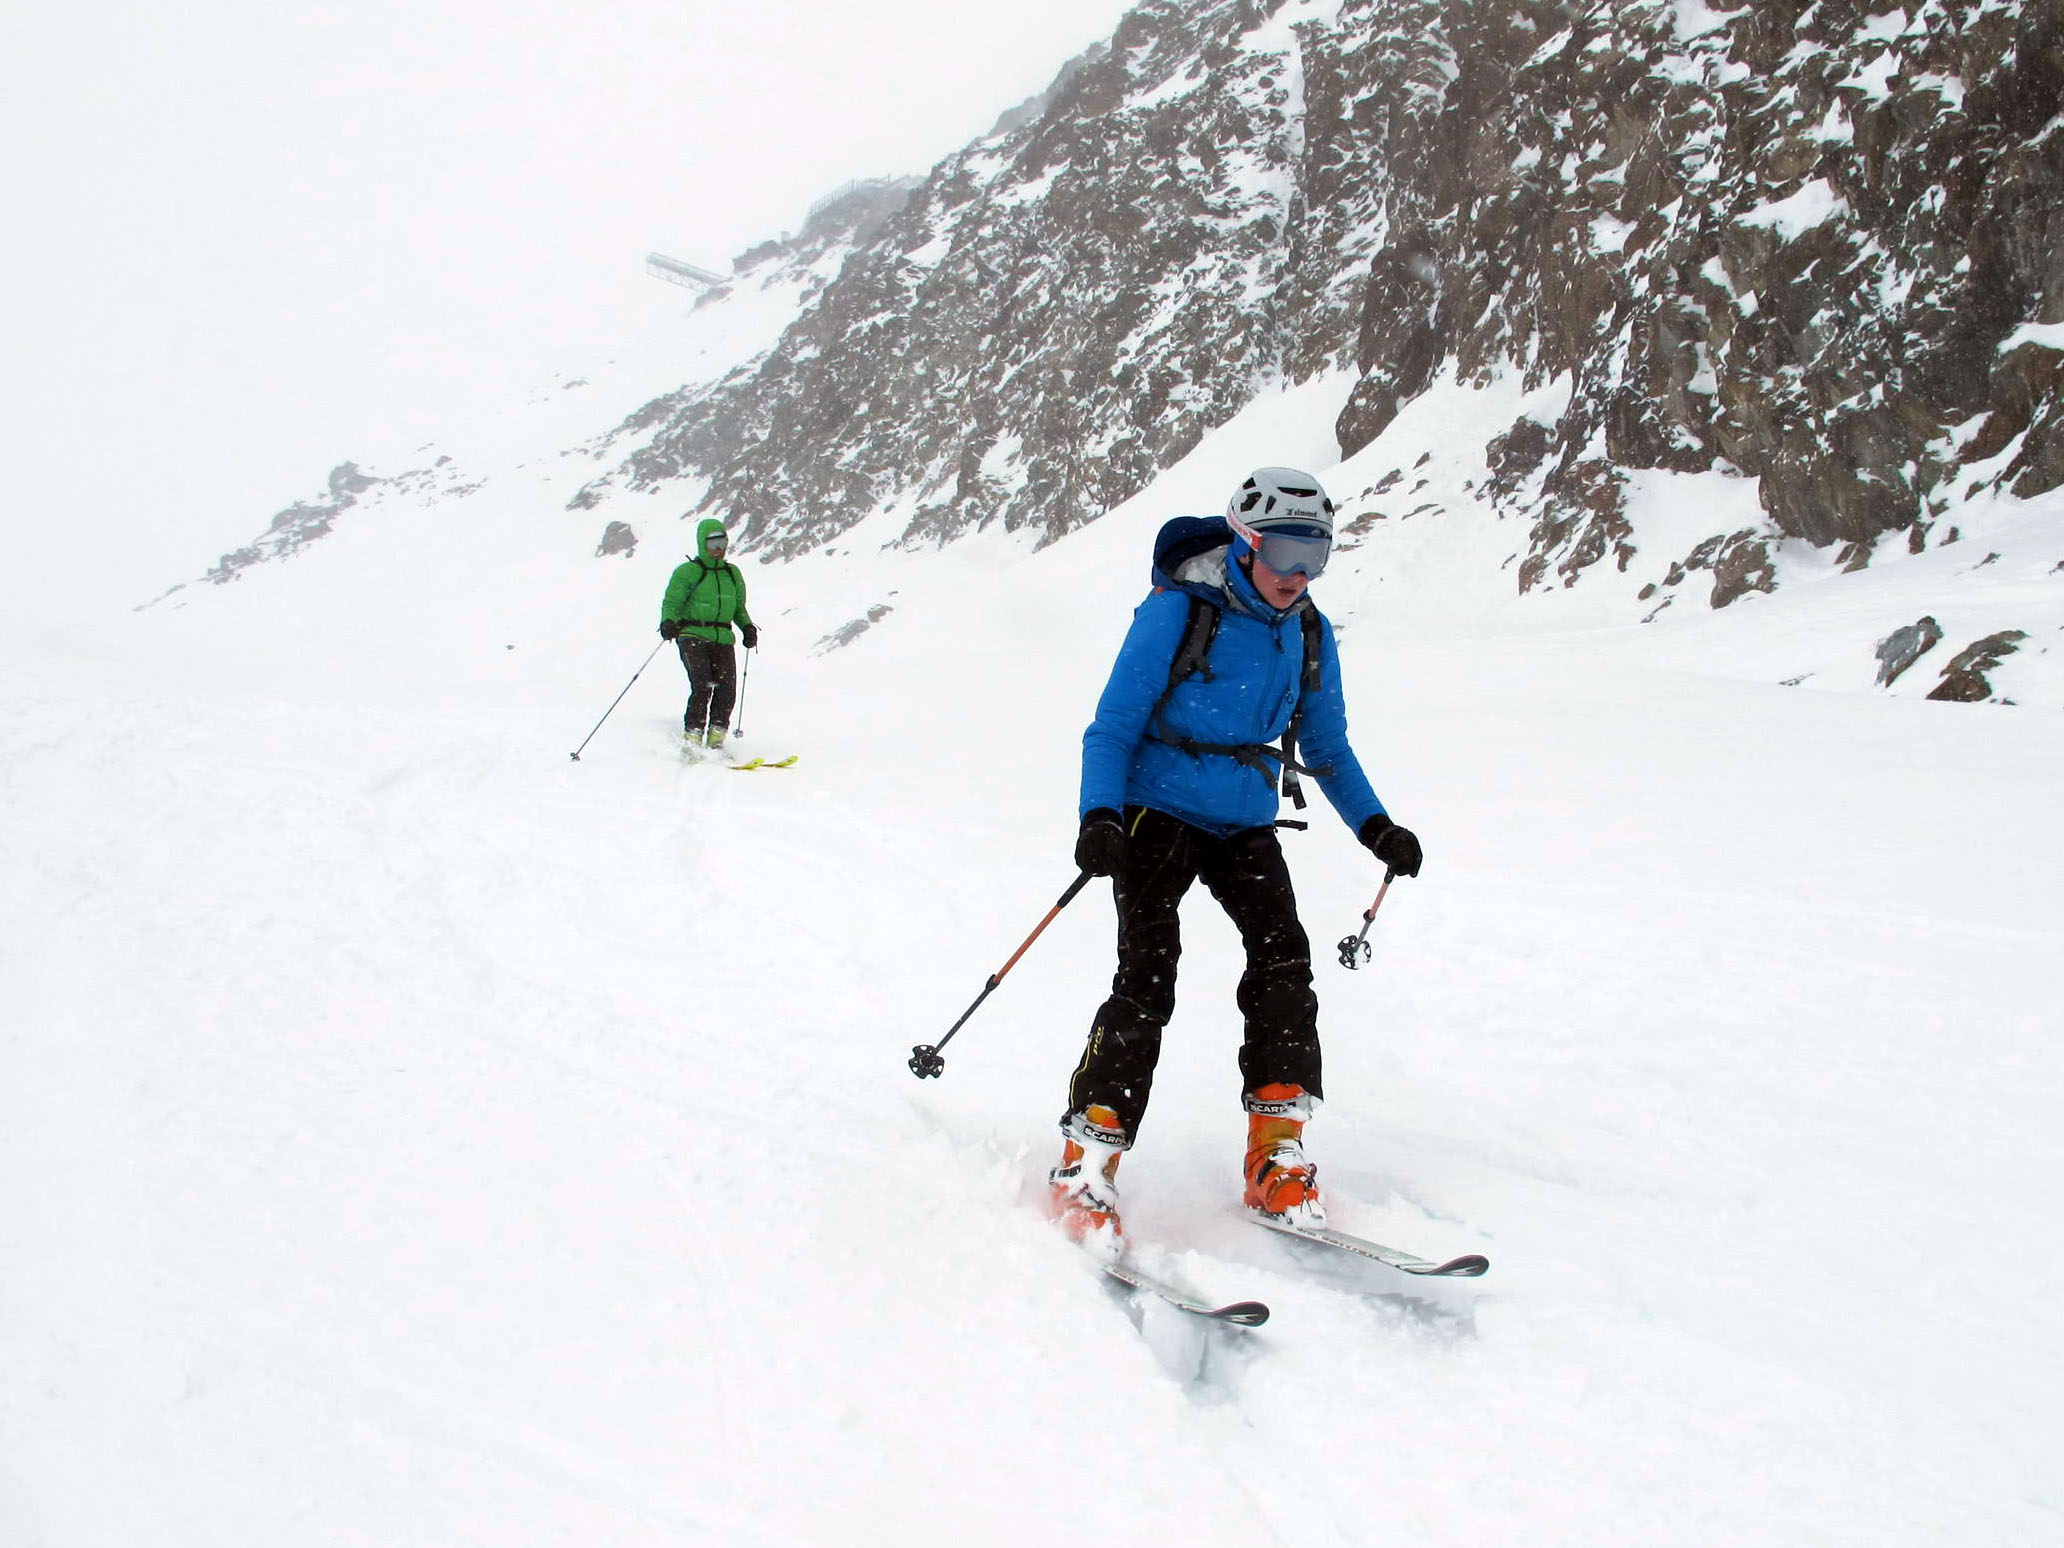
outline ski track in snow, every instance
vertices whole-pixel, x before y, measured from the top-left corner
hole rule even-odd
[[[1401,521],[1319,583],[1341,634],[1357,746],[1386,802],[1427,841],[1427,874],[1391,889],[1361,972],[1336,962],[1378,878],[1321,800],[1287,845],[1315,954],[1330,1100],[1309,1135],[1341,1227],[1429,1256],[1486,1252],[1484,1280],[1426,1283],[1271,1236],[1240,1218],[1235,937],[1200,892],[1152,1113],[1120,1176],[1142,1259],[1212,1297],[1267,1300],[1266,1328],[1214,1329],[1114,1294],[1039,1218],[1066,1076],[1111,968],[1108,889],[1085,890],[948,1047],[941,1081],[912,1081],[907,1050],[940,1037],[1070,880],[1077,740],[1144,579],[1151,530],[1338,408],[1327,384],[1236,421],[1146,497],[1036,555],[1006,538],[750,569],[767,643],[748,675],[741,755],[802,753],[795,769],[741,776],[678,758],[679,666],[660,652],[576,764],[566,757],[645,652],[676,536],[655,498],[635,561],[592,560],[593,524],[510,484],[424,513],[376,510],[301,558],[75,640],[13,639],[0,728],[0,1542],[11,1548],[346,1544],[1046,1544],[1109,1531],[1200,1544],[2064,1543],[2058,1011],[2057,714],[1737,681],[1743,652],[1793,650],[1804,616],[1785,600],[1670,635],[1600,625],[1581,600],[1483,601],[1510,531]],[[813,658],[811,643],[891,596],[895,612],[851,647]],[[1433,394],[1400,419],[1408,438],[1442,408]]]
[[[574,766],[551,735],[580,721],[578,703],[330,702],[163,687],[53,658],[45,687],[7,701],[8,1003],[9,1174],[43,1182],[9,1194],[7,1431],[16,1542],[883,1542],[952,1522],[956,1541],[1044,1541],[1078,1523],[1090,1475],[1100,1520],[1206,1542],[1597,1541],[1753,1541],[2040,1540],[2057,1519],[2038,1482],[2053,1424],[2055,1245],[2054,1036],[2030,962],[2056,942],[2041,916],[1942,911],[1897,814],[1974,802],[1970,767],[1876,770],[1839,735],[1807,736],[1790,695],[1635,700],[1571,728],[1538,673],[1497,699],[1481,675],[1451,704],[1436,661],[1384,721],[1393,799],[1429,836],[1428,876],[1392,889],[1366,970],[1340,972],[1326,931],[1357,928],[1371,874],[1326,816],[1291,846],[1319,959],[1334,1099],[1312,1133],[1342,1226],[1423,1252],[1488,1251],[1485,1281],[1427,1286],[1270,1238],[1238,1218],[1231,931],[1201,907],[1154,1114],[1125,1174],[1142,1252],[1211,1296],[1267,1299],[1275,1318],[1254,1333],[1131,1321],[1026,1204],[1037,1196],[1065,1071],[1107,965],[1108,903],[1085,893],[949,1048],[945,1079],[916,1086],[900,1061],[947,1026],[1066,879],[1065,790],[987,791],[923,738],[867,742],[863,715],[796,682],[766,735],[811,728],[798,769],[742,779],[665,756],[670,680],[639,697]],[[1787,756],[1788,772],[1886,782],[1860,821],[1898,840],[1851,876],[1822,860],[1871,835],[1829,813],[1728,803]],[[1973,820],[1959,839],[2004,889],[2017,847],[2010,822]],[[1966,716],[2005,748],[2053,756],[2053,720]],[[1019,733],[994,707],[930,734],[1006,753]],[[1697,756],[1622,780],[1617,745],[1680,740]],[[1513,741],[1552,817],[1508,787]]]

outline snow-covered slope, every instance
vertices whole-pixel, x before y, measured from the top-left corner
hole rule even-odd
[[[0,1541],[21,1546],[1050,1543],[1111,1534],[1204,1544],[1919,1544],[2064,1542],[2059,1097],[2055,778],[2064,743],[2047,656],[2025,648],[1997,678],[2022,710],[1885,693],[1803,583],[1719,613],[1674,606],[1644,628],[1590,587],[1521,599],[1496,577],[1520,527],[1455,514],[1475,472],[1414,492],[1418,455],[1524,409],[1518,386],[1432,389],[1347,468],[1326,465],[1345,377],[1258,401],[1133,502],[1045,549],[995,533],[912,554],[894,512],[791,564],[747,563],[765,639],[745,684],[744,748],[803,757],[777,774],[683,767],[671,752],[682,689],[670,652],[651,661],[577,764],[566,757],[641,665],[680,526],[655,502],[632,555],[596,558],[598,515],[567,514],[580,387],[485,423],[465,497],[385,490],[298,553],[129,616],[85,654],[11,637],[0,730]],[[1369,1265],[1308,1260],[1237,1219],[1236,940],[1200,895],[1153,1116],[1122,1177],[1146,1255],[1212,1295],[1268,1300],[1269,1326],[1213,1336],[1117,1304],[1033,1207],[1069,1070],[1109,969],[1109,892],[1098,885],[1062,915],[919,1085],[903,1060],[942,1034],[1070,880],[1076,745],[1166,514],[1212,508],[1251,463],[1316,464],[1366,523],[1318,592],[1340,622],[1355,738],[1381,794],[1427,842],[1426,874],[1392,889],[1359,974],[1330,960],[1375,891],[1376,869],[1327,811],[1288,844],[1317,958],[1331,1102],[1309,1136],[1343,1225],[1424,1253],[1487,1252],[1485,1280],[1428,1288]],[[2050,597],[2026,506],[1950,546],[1840,579],[1844,604],[1896,624],[1925,604],[1953,637]]]

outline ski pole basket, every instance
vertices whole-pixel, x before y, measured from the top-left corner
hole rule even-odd
[[[1344,937],[1338,944],[1339,959],[1343,967],[1353,971],[1373,957],[1373,947],[1367,940],[1368,933],[1396,872],[1387,868],[1383,882],[1374,901],[1364,915],[1360,934]]]
[[[907,1066],[918,1079],[937,1078],[942,1075],[945,1067],[941,1050],[970,1018],[1055,917],[1082,889],[1091,879],[1089,871],[1082,871],[1000,970],[990,976],[981,992],[944,1037],[936,1044],[921,1044],[913,1047]]]

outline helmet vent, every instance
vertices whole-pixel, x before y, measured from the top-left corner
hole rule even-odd
[[[1226,506],[1227,517],[1240,527],[1280,526],[1287,523],[1310,524],[1330,539],[1335,505],[1314,475],[1303,470],[1268,466],[1251,472],[1231,498]]]

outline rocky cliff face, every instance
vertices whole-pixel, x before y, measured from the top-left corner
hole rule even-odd
[[[2054,5],[1920,5],[1890,10],[1778,1],[1722,14],[1691,3],[1571,7],[1551,37],[1471,21],[1467,6],[1438,7],[1461,64],[1441,133],[1413,162],[1424,225],[1402,233],[1371,276],[1362,322],[1364,378],[1340,423],[1344,446],[1360,444],[1441,359],[1478,372],[1510,359],[1540,378],[1567,373],[1577,389],[1559,424],[1514,426],[1498,448],[1503,492],[1537,516],[1523,587],[1627,552],[1620,493],[1629,470],[1729,467],[1756,478],[1774,531],[1822,545],[1843,542],[1853,564],[1888,530],[1924,531],[1948,502],[1961,466],[2020,445],[1996,478],[2026,497],[2064,482],[2056,376],[2064,302],[2063,10]],[[1703,562],[1717,569],[1716,604],[1768,582],[1753,534],[1729,534]]]
[[[1696,0],[1484,5],[1478,0],[1366,0],[1280,5],[1261,0],[1145,0],[1103,49],[1071,65],[1053,91],[856,224],[755,251],[740,268],[819,260],[832,242],[849,254],[773,350],[724,381],[657,400],[618,432],[636,450],[576,501],[695,476],[750,546],[779,556],[819,546],[875,511],[895,511],[910,541],[941,541],[991,523],[1060,536],[1130,495],[1268,385],[1350,368],[1361,376],[1337,427],[1343,456],[1361,448],[1444,369],[1470,378],[1508,369],[1573,389],[1559,419],[1486,427],[1493,502],[1531,523],[1520,587],[1570,583],[1602,559],[1624,568],[1634,551],[1622,497],[1630,471],[1730,469],[1758,479],[1769,532],[1720,532],[1670,569],[1711,571],[1716,603],[1769,584],[1768,535],[1842,544],[1854,565],[1889,531],[1919,546],[1974,464],[2023,497],[2064,484],[2064,0],[1913,0],[1881,10],[1832,0],[1768,0],[1726,11]]]

